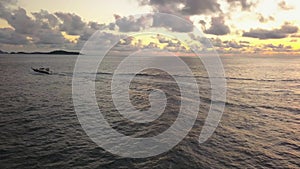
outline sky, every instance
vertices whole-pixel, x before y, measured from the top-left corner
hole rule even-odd
[[[290,55],[300,55],[300,1],[296,0],[112,0],[108,1],[100,0],[53,0],[49,1],[41,0],[0,0],[0,51],[47,51],[60,49],[74,51],[79,51],[92,34],[97,31],[101,32],[101,45],[109,45],[121,35],[133,34],[155,30],[162,34],[131,36],[118,44],[131,48],[155,48],[186,52],[190,51],[189,45],[204,51],[201,45],[209,40],[218,53],[230,55],[238,54],[265,55],[283,54]],[[181,18],[187,23],[182,23],[169,17],[159,17],[156,12],[171,14]],[[165,36],[171,33],[182,37],[186,40],[180,41],[174,37]],[[195,35],[195,29],[202,31],[204,36]]]

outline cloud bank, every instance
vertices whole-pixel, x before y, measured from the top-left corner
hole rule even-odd
[[[279,39],[287,37],[289,34],[293,34],[298,32],[298,27],[296,26],[291,25],[288,23],[286,23],[279,28],[271,30],[261,29],[251,29],[250,31],[246,32],[244,32],[242,36],[247,37],[249,37],[261,39]]]

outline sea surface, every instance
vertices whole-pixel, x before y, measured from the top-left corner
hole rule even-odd
[[[218,127],[213,135],[205,143],[199,144],[198,138],[210,105],[210,94],[211,90],[208,77],[203,65],[197,58],[187,57],[182,58],[191,68],[199,86],[201,103],[197,119],[193,128],[183,140],[171,150],[157,156],[139,159],[125,158],[109,153],[92,141],[87,135],[81,126],[75,112],[72,99],[72,75],[77,56],[51,55],[0,55],[0,168],[114,168],[248,168],[300,168],[300,57],[284,56],[253,57],[249,56],[221,57],[226,75],[227,85],[227,96],[226,107]],[[114,70],[122,58],[114,56],[106,58],[99,68],[95,83],[97,101],[99,107],[112,127],[119,132],[129,136],[138,137],[149,137],[157,135],[171,126],[177,116],[180,104],[180,91],[172,76],[157,70],[145,70],[138,74],[131,83],[129,90],[131,103],[138,109],[145,110],[150,107],[148,98],[149,92],[154,88],[158,88],[166,93],[168,101],[166,109],[160,118],[150,123],[144,124],[132,122],[119,115],[112,101],[110,90],[110,83]],[[53,75],[46,75],[33,72],[30,67],[40,67],[42,66],[50,67],[53,71]],[[185,77],[179,72],[176,76]],[[129,75],[123,74],[124,78]]]

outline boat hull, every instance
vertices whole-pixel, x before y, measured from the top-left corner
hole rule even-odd
[[[47,74],[51,74],[51,72],[46,71],[33,68],[31,69],[34,71],[40,73]]]

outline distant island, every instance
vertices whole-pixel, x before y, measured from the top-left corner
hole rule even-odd
[[[79,55],[82,53],[78,52],[73,52],[61,50],[56,50],[48,52],[5,52],[1,50],[0,49],[0,54],[30,54],[34,55],[35,54],[40,54],[55,55]]]

